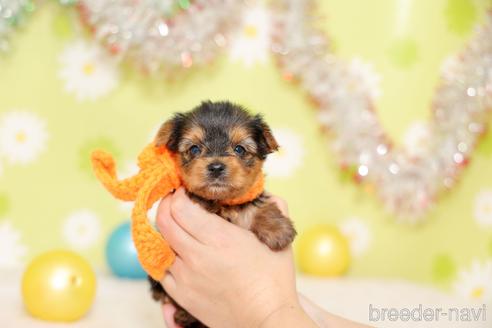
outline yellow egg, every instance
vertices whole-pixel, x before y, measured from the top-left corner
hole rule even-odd
[[[49,321],[59,321],[66,322],[78,320],[87,313],[93,303],[96,287],[96,277],[90,265],[80,256],[74,252],[58,250],[47,252],[35,258],[29,265],[24,273],[22,281],[22,294],[24,303],[27,310],[31,315],[37,318]]]
[[[323,276],[338,276],[346,272],[348,268],[351,259],[348,241],[344,235],[335,227],[328,225],[318,225],[302,233],[297,241],[297,258],[299,267],[302,272],[310,275]]]

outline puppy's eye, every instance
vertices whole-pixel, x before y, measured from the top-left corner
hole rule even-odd
[[[241,156],[245,154],[246,151],[244,147],[240,145],[236,145],[234,149],[234,151],[236,154]]]
[[[198,145],[194,145],[189,148],[189,152],[192,156],[196,156],[200,154],[201,150],[199,146]]]

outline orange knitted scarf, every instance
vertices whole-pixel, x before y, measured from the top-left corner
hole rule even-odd
[[[182,185],[176,160],[175,155],[165,147],[158,147],[152,142],[138,155],[138,165],[140,170],[135,176],[122,180],[117,179],[114,159],[111,155],[98,149],[92,153],[91,159],[94,172],[97,178],[112,195],[119,199],[127,201],[135,201],[132,213],[132,235],[140,263],[146,272],[154,279],[160,281],[163,277],[166,270],[173,262],[175,258],[175,254],[161,234],[154,229],[147,218],[147,212],[155,202],[164,197]],[[240,197],[220,202],[225,205],[235,205],[245,203],[258,197],[263,191],[264,184],[263,175],[260,175],[248,192]]]

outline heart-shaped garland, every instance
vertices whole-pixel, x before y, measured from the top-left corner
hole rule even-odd
[[[357,181],[369,185],[375,190],[389,210],[397,214],[401,218],[414,220],[423,217],[442,191],[452,187],[471,156],[480,136],[486,132],[492,110],[492,12],[487,15],[485,24],[477,30],[465,49],[448,64],[452,69],[442,75],[439,86],[433,99],[430,144],[425,153],[415,158],[404,148],[394,148],[378,120],[374,105],[367,91],[359,87],[362,77],[344,61],[330,53],[325,36],[311,25],[313,5],[311,0],[283,0],[277,12],[274,40],[272,46],[284,76],[289,80],[296,79],[307,92],[319,110],[319,119],[323,127],[332,137],[334,150],[339,156],[342,169],[351,170]]]
[[[492,13],[487,15],[485,24],[477,30],[464,51],[447,64],[449,69],[443,74],[433,102],[430,143],[425,153],[417,157],[404,148],[394,148],[379,122],[370,95],[360,84],[362,77],[346,62],[334,56],[329,50],[326,37],[311,25],[313,4],[311,0],[281,0],[276,11],[272,50],[276,55],[284,77],[288,80],[297,80],[307,92],[319,110],[319,119],[322,125],[332,136],[334,150],[339,155],[341,167],[353,174],[356,180],[374,188],[388,209],[402,218],[421,218],[432,206],[441,192],[452,187],[472,154],[480,136],[486,132],[492,108]],[[175,4],[186,4],[186,10],[170,15],[165,14],[159,0],[78,0],[78,6],[83,20],[94,33],[95,37],[121,58],[131,59],[148,72],[186,68],[211,61],[227,43],[229,32],[233,31],[244,5],[242,0],[195,0],[191,3],[181,0],[169,0]],[[28,0],[0,0],[1,9],[0,14],[0,44],[11,28],[4,23],[13,24],[9,17],[19,17],[33,3]]]

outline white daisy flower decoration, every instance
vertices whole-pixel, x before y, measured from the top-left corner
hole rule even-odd
[[[355,256],[359,256],[366,252],[370,245],[372,240],[371,232],[366,224],[362,219],[356,218],[350,218],[340,223],[339,227],[343,235],[348,239],[352,254]]]
[[[492,301],[492,261],[490,260],[482,263],[477,260],[474,260],[469,270],[462,270],[459,274],[454,286],[456,292],[467,299],[475,301]]]
[[[59,77],[65,82],[65,90],[69,93],[73,93],[79,101],[90,100],[94,100],[109,93],[118,85],[118,73],[116,60],[112,57],[103,49],[95,43],[89,43],[80,40],[66,46],[60,57],[61,68],[59,72]]]
[[[483,190],[478,193],[475,199],[474,214],[475,219],[479,225],[484,226],[492,227],[492,190]]]
[[[11,222],[7,220],[3,220],[0,223],[0,268],[14,268],[19,266],[22,262],[22,258],[26,255],[27,249],[20,241],[20,233],[12,227]]]
[[[45,148],[48,137],[45,121],[32,112],[13,111],[7,113],[0,117],[0,156],[4,157],[10,164],[19,164],[24,165],[36,160]]]
[[[301,165],[303,161],[304,154],[303,139],[296,133],[289,129],[274,129],[272,132],[280,147],[278,151],[269,155],[264,166],[267,175],[273,177],[283,178],[291,176]]]
[[[355,88],[358,88],[365,93],[369,95],[371,99],[375,100],[381,96],[381,90],[380,86],[381,78],[379,74],[377,74],[372,65],[360,59],[356,58],[350,62],[349,69],[357,78],[356,85],[352,86]]]
[[[246,10],[243,17],[242,24],[237,36],[233,40],[231,45],[230,56],[233,61],[241,61],[247,68],[258,62],[263,63],[267,61],[269,52],[270,40],[270,27],[271,21],[269,12],[265,6],[256,6]]]
[[[86,209],[82,209],[71,213],[65,220],[62,229],[62,234],[65,241],[71,246],[76,249],[86,249],[94,245],[99,240],[101,229],[100,220],[96,214],[91,211]]]
[[[428,123],[422,122],[414,122],[409,128],[406,132],[403,142],[406,150],[410,156],[419,157],[425,154],[429,148],[430,144],[430,140],[432,135],[430,127]]]

